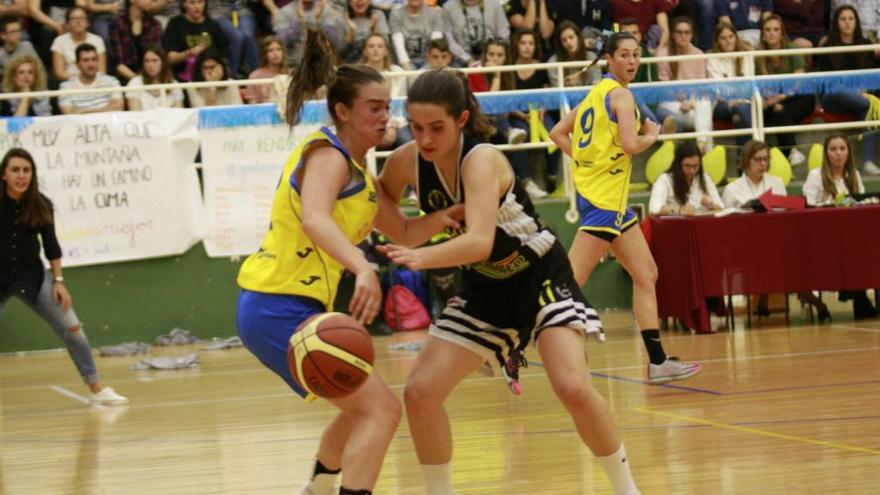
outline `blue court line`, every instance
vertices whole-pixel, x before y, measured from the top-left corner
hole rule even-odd
[[[654,387],[661,387],[711,395],[726,395],[725,393],[711,390],[672,384],[668,383],[658,384],[652,384],[645,380],[634,379],[630,378],[590,371],[591,376],[637,384],[648,385]],[[528,361],[528,365],[544,368],[543,364],[541,362],[533,361]]]

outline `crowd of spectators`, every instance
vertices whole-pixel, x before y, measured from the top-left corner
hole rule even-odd
[[[391,73],[407,69],[495,65],[501,49],[505,65],[552,61],[587,61],[597,58],[602,32],[617,26],[636,35],[643,45],[643,56],[818,46],[840,46],[871,43],[880,28],[880,0],[516,0],[0,0],[0,63],[4,92],[61,88],[129,86],[135,89],[152,83],[277,78],[275,85],[162,92],[138,89],[121,96],[83,95],[52,100],[27,98],[2,100],[2,115],[13,116],[270,102],[284,99],[284,76],[298,68],[307,29],[320,29],[327,35],[341,62],[364,62]],[[878,57],[869,52],[838,57],[760,57],[754,67],[738,59],[642,64],[636,82],[878,67]],[[752,125],[746,102],[684,98],[651,106],[639,104],[642,115],[662,123],[667,132],[712,129],[713,121],[726,120],[738,128]],[[865,118],[871,101],[856,92],[849,94],[773,95],[764,98],[767,125],[795,124],[814,111],[817,101],[830,110]],[[566,68],[561,82],[556,71],[524,69],[471,79],[475,91],[532,89],[556,85],[577,86],[595,83],[602,76],[598,68],[587,71]],[[523,111],[493,116],[503,133],[501,141],[521,143],[534,119]],[[535,181],[552,188],[558,157],[547,156],[546,176],[532,182],[528,158],[515,158],[517,173],[535,197],[546,193]],[[390,148],[410,138],[404,121],[398,118],[382,146]],[[805,159],[790,134],[777,137],[795,166]],[[880,172],[873,164],[874,140],[864,140],[862,153],[866,173]],[[559,115],[534,108],[543,124],[551,127]],[[406,78],[393,79],[395,97],[406,95]],[[709,150],[709,139],[698,142],[703,153]]]

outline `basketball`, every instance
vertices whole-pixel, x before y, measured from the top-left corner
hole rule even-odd
[[[361,324],[348,315],[340,313],[321,313],[304,321],[290,339],[287,355],[288,363],[292,376],[305,389],[315,395],[326,398],[341,398],[354,392],[364,383],[371,372],[374,359],[374,350],[371,337]]]

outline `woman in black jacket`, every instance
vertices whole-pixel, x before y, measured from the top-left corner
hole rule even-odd
[[[72,300],[62,278],[61,257],[62,253],[55,234],[51,201],[39,192],[35,163],[30,154],[22,148],[11,148],[0,161],[0,178],[4,189],[0,206],[0,313],[11,296],[15,296],[29,306],[51,325],[58,336],[63,339],[70,355],[81,376],[90,389],[89,401],[93,404],[114,405],[126,404],[129,400],[108,387],[103,387],[100,383],[88,340],[72,307]],[[38,236],[42,241],[44,251],[52,270],[46,271],[40,257],[40,242]]]

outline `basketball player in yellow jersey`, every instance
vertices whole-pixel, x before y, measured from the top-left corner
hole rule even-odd
[[[299,144],[284,169],[273,200],[270,228],[259,251],[248,258],[241,267],[237,283],[243,288],[238,301],[237,324],[242,343],[265,365],[281,377],[301,397],[307,394],[291,376],[285,356],[290,338],[304,320],[331,309],[343,268],[356,274],[355,290],[350,307],[351,314],[362,323],[371,321],[379,310],[382,294],[376,274],[356,244],[367,238],[377,214],[385,211],[393,238],[406,243],[420,243],[449,225],[443,213],[405,222],[394,204],[388,204],[374,177],[365,172],[363,165],[366,152],[384,139],[389,116],[390,88],[378,72],[364,65],[332,66],[332,48],[322,33],[309,31],[302,62],[310,71],[297,71],[288,94],[287,120],[294,126],[304,99],[326,84],[328,109],[337,130],[324,127]],[[400,420],[401,410],[399,402],[375,370],[357,391],[345,397],[328,400],[340,410],[322,435],[311,479],[296,494],[300,495],[370,494],[376,482],[388,446]],[[338,492],[335,487],[340,471],[343,483]]]
[[[636,228],[638,218],[627,205],[632,164],[631,157],[646,150],[658,139],[659,125],[647,119],[640,131],[638,111],[632,93],[626,88],[639,68],[641,49],[635,38],[629,33],[621,32],[612,34],[604,45],[602,55],[607,59],[609,72],[601,82],[592,88],[583,101],[555,126],[550,134],[551,139],[574,160],[574,177],[581,222],[569,253],[569,257],[577,283],[582,286],[609,247],[633,279],[633,309],[651,362],[648,366],[648,381],[653,384],[689,378],[701,371],[701,365],[680,362],[665,355],[660,338],[655,288],[657,268],[640,229]]]

